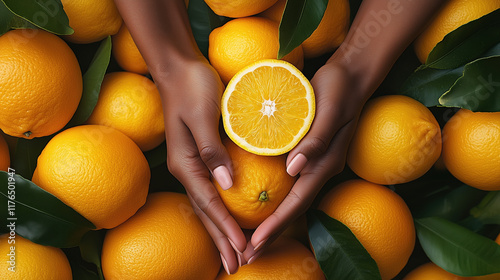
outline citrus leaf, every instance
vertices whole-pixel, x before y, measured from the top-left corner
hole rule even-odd
[[[14,169],[10,172],[0,171],[0,205],[6,205],[9,211],[0,211],[3,221],[7,221],[8,226],[11,222],[16,226],[9,230],[13,230],[21,236],[39,244],[57,247],[72,247],[78,245],[82,236],[91,229],[95,229],[94,225],[74,210],[62,202],[56,197],[42,189],[32,182],[14,173]]]
[[[149,151],[144,152],[144,154],[147,160],[150,167],[151,168],[157,167],[161,164],[165,163],[167,155],[166,144],[165,140],[157,147]]]
[[[212,30],[223,25],[225,23],[231,19],[229,18],[220,16],[215,14],[205,2],[204,0],[190,0],[188,7],[188,15],[193,35],[198,46],[200,50],[207,59],[208,57],[208,42],[209,36]]]
[[[500,225],[500,191],[493,192],[489,192],[486,196],[476,207],[472,208],[470,212],[472,216],[479,220],[485,224],[495,224]]]
[[[500,55],[478,59],[464,66],[463,76],[458,79],[452,87],[439,98],[439,103],[444,106],[449,107],[458,107],[468,109],[472,111],[491,112],[495,112],[500,111]]]
[[[50,32],[60,35],[69,35],[73,33],[73,29],[69,25],[69,20],[64,10],[60,0],[1,0],[12,13],[33,25]]]
[[[84,261],[94,264],[97,268],[99,279],[104,280],[104,277],[102,272],[101,261],[101,255],[102,247],[104,239],[106,232],[106,230],[101,230],[97,231],[90,231],[85,234],[82,238],[79,246],[80,248],[81,256]]]
[[[0,1],[0,35],[2,35],[11,29],[28,28],[36,28],[35,26],[20,17],[16,15],[12,12],[5,6],[4,2]]]
[[[106,73],[110,61],[112,45],[111,37],[109,36],[101,42],[87,70],[83,76],[83,91],[81,100],[75,113],[67,126],[68,127],[75,126],[84,123],[90,116],[97,103],[102,82]]]
[[[427,68],[418,70],[411,75],[403,84],[401,90],[401,94],[414,98],[423,104],[428,107],[436,106],[440,105],[438,99],[447,91],[450,89],[457,79],[461,77],[463,71],[463,67],[452,69],[439,69]]]
[[[442,218],[436,217],[429,217],[415,220],[417,235],[420,243],[424,251],[431,261],[449,272],[462,276],[476,276],[500,272],[500,246],[492,240],[467,229],[457,224]]]
[[[309,238],[314,250],[316,258],[327,279],[344,280],[357,279],[361,280],[366,279],[381,279],[381,277],[376,263],[347,226],[336,220],[330,217],[322,211],[310,209],[307,214]]]
[[[486,196],[488,192],[482,191],[464,184],[444,193],[440,193],[439,195],[429,197],[422,201],[421,206],[411,210],[414,218],[420,218],[436,216],[450,220],[457,221],[468,216],[471,209]]]
[[[31,179],[34,171],[36,167],[38,157],[46,145],[50,140],[53,136],[45,136],[47,137],[36,138],[28,140],[29,139],[19,138],[17,144],[14,156],[13,155],[12,165],[18,175],[20,175],[25,178]]]
[[[279,27],[279,44],[278,59],[282,58],[297,47],[312,34],[319,24],[320,23],[328,4],[328,0],[287,0],[287,1]]]
[[[452,69],[463,65],[468,62],[478,58],[481,54],[500,42],[500,16],[500,9],[498,9],[478,19],[465,24],[446,35],[442,41],[438,43],[430,53],[425,64],[428,67],[442,69]]]

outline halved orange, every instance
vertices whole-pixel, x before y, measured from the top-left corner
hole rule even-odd
[[[265,59],[246,66],[235,75],[228,84],[222,98],[222,115],[224,128],[228,136],[240,147],[252,153],[260,155],[278,155],[283,154],[293,149],[309,130],[315,114],[315,99],[313,89],[308,79],[293,65],[285,61],[273,59]]]

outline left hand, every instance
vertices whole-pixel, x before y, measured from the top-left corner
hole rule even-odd
[[[316,97],[316,115],[309,132],[289,154],[287,158],[287,171],[290,175],[294,176],[300,173],[300,176],[287,196],[271,216],[262,222],[253,234],[243,254],[248,264],[252,262],[262,253],[263,249],[272,243],[287,226],[304,213],[309,208],[317,194],[325,183],[332,177],[342,171],[344,167],[349,143],[354,133],[359,116],[367,95],[359,89],[359,82],[346,68],[333,62],[329,62],[318,70],[311,81]]]

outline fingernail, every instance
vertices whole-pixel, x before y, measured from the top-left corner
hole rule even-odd
[[[221,253],[220,255],[221,259],[223,264],[223,266],[228,275],[231,275],[228,269],[227,263],[223,255]]]
[[[296,176],[305,166],[307,162],[307,159],[303,154],[299,153],[294,157],[287,167],[287,173],[291,176]]]
[[[260,251],[256,252],[252,257],[251,256],[247,262],[248,265],[252,264],[262,253],[264,251]]]
[[[241,254],[243,253],[239,250],[238,249],[235,245],[235,244],[229,237],[228,240],[229,242],[233,248],[237,253]]]
[[[241,267],[243,262],[242,257],[240,254],[237,254],[237,256],[239,267]]]
[[[214,177],[217,181],[223,190],[225,190],[229,189],[232,185],[233,184],[231,176],[228,169],[223,165],[221,165],[214,169],[212,173]]]
[[[254,247],[254,251],[257,251],[266,243],[267,239],[263,240],[260,242]]]

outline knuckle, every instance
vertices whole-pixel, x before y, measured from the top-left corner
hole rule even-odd
[[[219,158],[220,152],[215,146],[209,145],[201,145],[199,151],[200,156],[202,160],[206,163],[210,163],[213,162]]]
[[[220,207],[221,201],[219,197],[217,196],[213,196],[207,200],[203,200],[202,203],[198,204],[198,205],[201,210],[202,211],[207,214],[210,213],[217,213],[218,208]]]
[[[328,146],[327,142],[323,139],[319,137],[311,137],[308,141],[308,149],[311,154],[316,155],[321,154],[327,151],[328,147]]]

